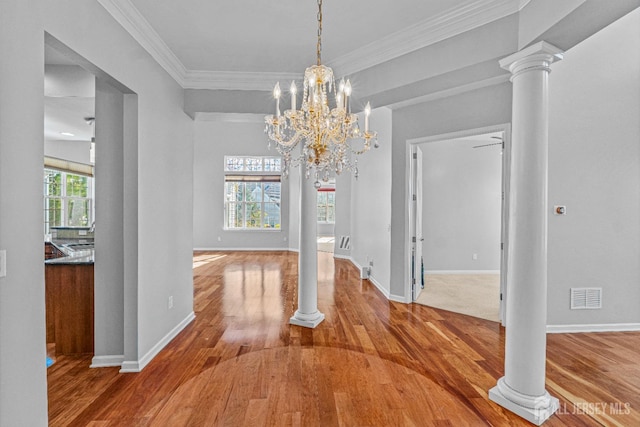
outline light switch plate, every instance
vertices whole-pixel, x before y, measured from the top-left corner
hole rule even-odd
[[[6,250],[0,250],[0,277],[6,277]]]

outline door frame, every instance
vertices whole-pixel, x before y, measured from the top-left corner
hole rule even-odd
[[[406,194],[408,217],[408,225],[405,229],[405,253],[409,255],[405,263],[405,275],[408,279],[405,284],[405,295],[409,296],[408,300],[412,302],[413,294],[412,290],[413,270],[412,258],[415,248],[415,244],[412,240],[415,234],[416,224],[416,213],[414,208],[413,195],[415,191],[417,177],[414,163],[412,159],[416,145],[475,136],[489,133],[502,132],[504,146],[502,160],[502,188],[503,194],[501,216],[501,234],[500,279],[500,320],[502,325],[506,327],[506,303],[508,292],[507,274],[508,270],[509,223],[510,181],[511,171],[511,123],[505,123],[496,125],[457,131],[449,133],[409,139],[406,141],[407,165]]]

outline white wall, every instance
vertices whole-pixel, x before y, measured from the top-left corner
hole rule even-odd
[[[368,152],[358,156],[359,177],[351,179],[351,256],[357,266],[368,266],[370,261],[374,263],[371,272],[371,279],[388,297],[390,285],[390,254],[391,250],[390,239],[391,205],[391,158],[392,115],[391,110],[384,108],[379,108],[372,111],[370,119],[371,128],[378,132],[379,148],[371,148]],[[340,191],[337,183],[336,188]]]
[[[567,216],[549,215],[548,265],[549,291],[548,322],[554,325],[628,323],[640,323],[640,47],[640,10],[637,10],[566,52],[564,60],[554,64],[550,79],[549,168],[549,205],[567,205]],[[603,287],[603,308],[599,310],[570,310],[570,287]]]
[[[297,185],[297,177],[293,174],[287,179],[282,179],[281,190],[281,229],[276,231],[254,231],[224,230],[224,155],[235,155],[278,156],[276,149],[268,150],[268,139],[264,132],[264,124],[260,122],[249,122],[213,121],[195,120],[194,176],[194,225],[193,232],[194,248],[202,249],[287,249],[289,245],[289,186]]]
[[[424,268],[427,272],[476,271],[494,272],[500,270],[501,209],[502,149],[500,145],[477,148],[472,147],[487,144],[497,141],[469,139],[434,142],[422,144],[423,162],[423,245]],[[477,254],[477,259],[473,259],[473,254]]]
[[[48,140],[45,140],[44,145],[44,155],[50,157],[62,159],[85,164],[90,164],[90,147],[91,143],[87,141]]]

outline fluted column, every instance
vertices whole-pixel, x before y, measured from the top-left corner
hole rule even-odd
[[[547,214],[548,138],[548,78],[552,62],[562,59],[562,51],[546,42],[539,42],[500,61],[500,66],[512,72],[513,94],[512,119],[512,153],[509,222],[509,244],[507,282],[505,374],[489,392],[490,399],[531,422],[539,426],[558,409],[558,400],[545,391],[547,292]]]
[[[290,318],[290,324],[311,328],[315,328],[324,318],[324,314],[318,311],[317,304],[318,284],[317,277],[317,191],[314,186],[314,180],[305,178],[303,169],[301,169],[300,178],[300,209],[299,222],[300,226],[299,245],[298,307],[293,317]]]

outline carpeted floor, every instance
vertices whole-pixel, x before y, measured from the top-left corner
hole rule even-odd
[[[426,274],[425,279],[425,286],[418,298],[417,303],[429,306],[498,322],[500,303],[499,299],[500,291],[500,276],[496,274]]]

